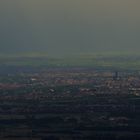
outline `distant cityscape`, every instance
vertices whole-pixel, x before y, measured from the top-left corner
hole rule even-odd
[[[140,140],[140,0],[0,0],[0,140]]]
[[[77,67],[73,68],[57,68],[39,69],[35,71],[27,71],[29,72],[22,71],[19,73],[14,73],[10,72],[6,74],[1,74],[0,79],[0,139],[3,140],[50,140],[100,140],[109,139],[116,140],[133,139],[137,140],[140,136],[140,119],[139,121],[140,113],[140,75],[138,71],[123,71],[101,70],[96,70],[92,68],[86,68]]]

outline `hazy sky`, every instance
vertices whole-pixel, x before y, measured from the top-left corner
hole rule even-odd
[[[50,55],[58,55],[78,53],[90,53],[100,51],[140,51],[140,0],[0,0],[0,53],[6,54],[10,54],[34,52],[45,52]]]

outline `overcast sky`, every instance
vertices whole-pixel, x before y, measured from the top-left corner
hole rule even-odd
[[[78,53],[92,53],[100,51],[140,51],[140,0],[0,0],[0,53],[8,55],[20,53],[37,52],[45,52],[50,55],[60,55]]]

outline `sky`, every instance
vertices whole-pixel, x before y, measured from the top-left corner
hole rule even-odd
[[[61,56],[74,54],[104,52],[136,52],[140,51],[140,0],[0,0],[0,54],[9,55],[23,54],[30,53],[44,53],[48,55],[53,56],[59,55]]]

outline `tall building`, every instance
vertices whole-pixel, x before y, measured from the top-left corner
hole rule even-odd
[[[119,78],[119,73],[116,71],[113,76],[113,80],[118,80]]]

